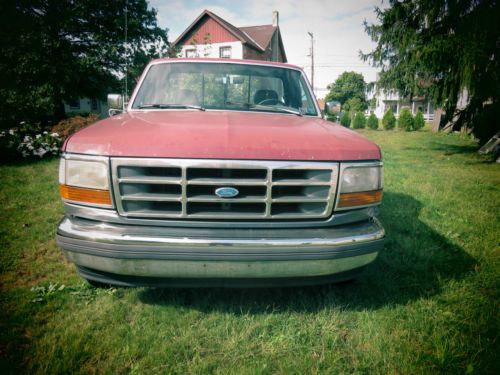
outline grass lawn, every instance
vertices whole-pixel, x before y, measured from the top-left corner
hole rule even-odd
[[[208,289],[161,290],[144,288],[95,290],[81,280],[56,246],[54,236],[56,225],[63,213],[57,190],[57,160],[0,165],[0,373],[86,373],[90,372],[109,373],[331,373],[500,373],[499,348],[500,312],[500,166],[475,153],[477,145],[456,135],[432,134],[426,131],[411,133],[361,130],[382,147],[385,165],[385,194],[380,217],[387,231],[387,243],[377,260],[357,281],[348,284],[286,289],[240,290]]]

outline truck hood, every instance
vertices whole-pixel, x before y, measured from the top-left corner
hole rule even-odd
[[[376,160],[381,158],[380,150],[375,144],[356,133],[339,125],[314,117],[281,114],[222,111],[170,110],[162,111],[129,112],[100,121],[74,134],[65,144],[63,152],[112,156],[143,157],[278,160],[321,160],[325,161],[348,160]]]

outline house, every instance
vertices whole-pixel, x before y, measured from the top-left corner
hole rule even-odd
[[[104,118],[108,117],[108,107],[107,103],[96,98],[79,98],[75,100],[69,100],[64,103],[65,114],[87,114],[91,113],[99,115],[100,118]]]
[[[381,89],[377,90],[376,87],[367,93],[367,98],[369,102],[373,97],[375,100],[375,106],[368,109],[368,112],[373,113],[379,118],[383,117],[386,111],[390,108],[397,118],[403,108],[408,108],[414,116],[419,110],[423,113],[425,120],[430,121],[434,119],[434,108],[431,101],[423,97],[413,97],[411,100],[402,98],[400,96],[396,91],[386,91]]]
[[[286,62],[287,60],[279,27],[279,15],[277,11],[273,12],[273,23],[268,25],[237,27],[208,10],[204,10],[188,28],[173,42],[172,46],[180,50],[178,57],[194,58],[198,57],[217,58],[247,59]]]

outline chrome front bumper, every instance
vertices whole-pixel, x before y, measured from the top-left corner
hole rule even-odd
[[[340,226],[297,229],[233,229],[229,224],[227,228],[179,228],[115,224],[94,221],[66,216],[60,223],[57,232],[57,243],[64,251],[69,260],[75,263],[84,277],[98,281],[124,285],[155,284],[153,279],[199,280],[203,283],[210,279],[224,280],[225,287],[234,280],[295,279],[310,278],[341,274],[361,268],[374,261],[386,235],[377,219]]]

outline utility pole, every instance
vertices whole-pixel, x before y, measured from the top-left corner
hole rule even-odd
[[[309,35],[311,39],[311,46],[310,50],[311,60],[311,86],[314,93],[314,37],[312,32],[308,32]]]

